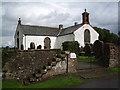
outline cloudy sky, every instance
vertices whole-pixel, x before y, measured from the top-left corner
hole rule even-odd
[[[16,30],[18,18],[21,18],[22,22],[22,24],[35,25],[43,26],[58,27],[59,24],[63,24],[65,28],[66,27],[73,25],[75,21],[76,22],[81,23],[82,21],[82,15],[81,15],[84,11],[85,8],[88,10],[86,11],[90,13],[90,24],[93,26],[109,29],[111,32],[116,33],[118,32],[118,3],[116,2],[2,2],[2,46],[8,46],[6,45],[13,46],[14,46],[14,35]]]

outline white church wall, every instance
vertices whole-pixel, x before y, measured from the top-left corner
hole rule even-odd
[[[51,40],[51,49],[54,49],[54,45],[56,40],[56,37],[49,36],[28,36],[28,35],[23,38],[23,39],[25,50],[29,50],[27,49],[30,48],[30,43],[33,42],[35,43],[35,49],[37,49],[37,46],[41,45],[43,50],[44,48],[44,39],[47,37],[49,37]]]
[[[62,43],[66,41],[74,41],[74,34],[70,34],[66,35],[57,37],[56,41],[55,48],[62,48]]]
[[[74,32],[75,36],[75,41],[78,41],[81,47],[82,45],[84,47],[85,46],[84,43],[84,32],[87,28],[90,32],[90,43],[92,43],[93,45],[94,41],[98,40],[99,34],[88,24],[84,24],[84,25]]]
[[[19,49],[21,49],[21,44],[23,44],[23,30],[22,29],[18,24],[17,29],[15,35],[15,47],[17,47],[17,38],[19,38]],[[19,37],[17,34],[19,31]]]

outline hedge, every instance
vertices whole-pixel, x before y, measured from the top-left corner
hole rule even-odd
[[[80,53],[79,43],[76,41],[67,41],[63,43],[62,42],[62,46],[64,51],[68,51],[76,53],[78,57],[79,51]]]

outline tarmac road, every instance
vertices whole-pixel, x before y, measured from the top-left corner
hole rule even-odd
[[[97,63],[84,62],[77,62],[77,69],[87,69],[94,68],[98,68],[103,67],[96,64]]]
[[[89,81],[85,83],[80,85],[74,86],[71,88],[120,88],[120,85],[117,85],[120,83],[119,78],[120,80],[120,73],[119,75],[117,74],[114,75],[105,77],[92,80]]]

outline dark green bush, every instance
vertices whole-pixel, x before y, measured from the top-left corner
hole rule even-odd
[[[86,56],[90,56],[91,54],[91,46],[88,44],[86,44],[84,48],[85,52],[85,54]]]
[[[118,31],[118,35],[114,33],[111,33],[110,30],[100,28],[96,27],[92,27],[99,33],[99,40],[103,41],[105,43],[109,42],[112,43],[120,45],[120,41],[118,40],[120,40],[118,36],[120,33]]]
[[[78,55],[80,51],[79,44],[77,41],[67,41],[63,43],[62,42],[62,46],[64,51],[68,51],[76,53]]]
[[[36,49],[41,49],[43,47],[40,45],[36,47],[38,48]]]
[[[13,49],[15,50],[10,50],[2,49],[2,68],[4,66],[6,62],[8,62],[11,58],[12,57],[16,56],[17,52],[17,50]]]

